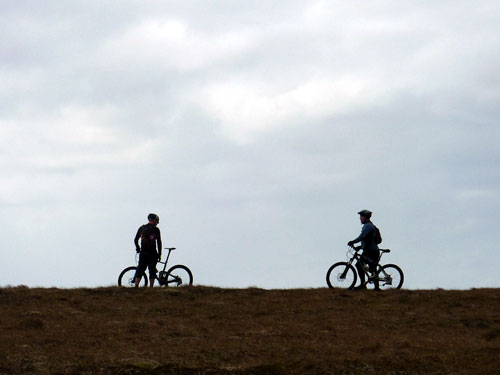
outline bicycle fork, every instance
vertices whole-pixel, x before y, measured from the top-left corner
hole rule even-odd
[[[352,261],[350,262],[348,262],[346,266],[344,271],[343,272],[340,276],[340,279],[345,279],[348,271],[351,265],[352,265]]]

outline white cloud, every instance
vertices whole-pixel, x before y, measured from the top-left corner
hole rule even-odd
[[[54,142],[71,145],[72,148],[78,145],[112,144],[120,136],[112,133],[112,128],[109,127],[109,123],[114,121],[119,112],[118,108],[86,108],[70,106],[61,108],[59,117],[51,124],[43,124],[37,125],[46,127],[48,140]]]
[[[135,25],[118,36],[114,35],[107,39],[100,48],[100,52],[105,57],[99,64],[103,63],[118,67],[128,66],[152,68],[157,70],[174,69],[182,72],[196,70],[219,61],[240,55],[251,49],[257,41],[253,31],[243,29],[221,33],[203,32],[192,27],[184,20],[166,18],[168,19],[150,19]]]
[[[90,166],[100,168],[124,165],[142,165],[152,161],[155,150],[160,147],[157,140],[144,134],[139,136],[128,134],[125,124],[120,124],[123,120],[117,108],[69,106],[61,108],[57,116],[52,114],[48,117],[19,121],[10,120],[0,123],[0,144],[5,155],[16,160],[16,168],[10,163],[3,163],[5,168],[14,173],[19,173],[21,167],[33,170],[47,171],[67,168],[74,169]]]
[[[306,127],[309,122],[321,120],[336,115],[352,112],[381,101],[386,93],[379,83],[371,80],[355,76],[345,76],[337,79],[313,79],[284,92],[274,92],[275,88],[270,87],[263,82],[259,85],[254,82],[243,81],[215,84],[204,89],[204,95],[201,100],[207,110],[220,124],[222,133],[230,138],[242,143],[250,141],[254,135],[262,132],[275,131],[285,127],[299,123]]]

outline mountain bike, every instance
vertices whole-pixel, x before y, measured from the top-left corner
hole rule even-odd
[[[347,253],[348,262],[338,262],[332,265],[328,270],[326,276],[326,280],[329,288],[344,288],[351,289],[355,286],[358,276],[356,269],[352,264],[355,260],[360,261],[363,267],[363,271],[365,274],[365,285],[371,285],[375,286],[374,282],[378,280],[380,289],[400,289],[404,281],[404,274],[400,267],[394,264],[379,265],[382,255],[391,251],[390,249],[379,249],[380,253],[375,272],[370,272],[368,259],[359,253],[360,247],[349,247]]]
[[[193,275],[189,268],[184,265],[174,265],[165,272],[171,252],[177,248],[171,247],[173,248],[165,248],[168,252],[167,258],[163,263],[160,258],[158,263],[163,265],[163,270],[156,273],[156,279],[160,286],[173,287],[181,287],[193,285]],[[135,287],[135,277],[137,266],[132,266],[124,269],[120,274],[118,278],[118,286],[131,287]],[[140,286],[146,287],[148,284],[148,278],[144,272],[141,278]],[[136,265],[138,262],[138,252],[136,255]]]

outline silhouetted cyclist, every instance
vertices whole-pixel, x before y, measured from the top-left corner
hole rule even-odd
[[[374,276],[380,253],[377,243],[377,237],[379,237],[378,230],[371,221],[372,212],[368,210],[363,210],[357,213],[360,215],[360,220],[363,225],[361,233],[356,239],[348,242],[348,246],[353,247],[356,242],[361,242],[361,247],[363,250],[362,254],[365,258],[371,272]],[[366,289],[365,274],[363,269],[363,265],[359,259],[356,265],[361,283],[359,286],[353,289]],[[374,279],[375,289],[379,290],[379,281]]]
[[[162,245],[160,229],[157,227],[159,220],[159,216],[151,212],[148,216],[148,224],[142,225],[138,230],[134,240],[137,252],[140,253],[139,262],[135,276],[135,286],[138,287],[143,274],[147,268],[149,269],[150,281],[150,287],[153,287],[156,275],[156,264],[161,258]],[[142,241],[139,247],[139,239]]]

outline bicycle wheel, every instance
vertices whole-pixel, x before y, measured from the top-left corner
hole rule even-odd
[[[397,265],[393,264],[389,264],[382,266],[378,272],[377,276],[379,280],[379,285],[380,289],[399,289],[402,287],[404,280],[404,276],[403,272]]]
[[[329,288],[343,288],[352,289],[357,281],[357,275],[354,267],[346,262],[338,262],[331,266],[327,272],[326,276],[326,280]]]
[[[183,265],[175,265],[168,270],[165,279],[165,286],[170,287],[180,287],[191,286],[193,283],[193,276],[189,268]]]
[[[134,278],[136,271],[137,267],[133,266],[132,266],[123,270],[120,274],[118,280],[118,286],[129,287],[135,287],[135,283]],[[141,281],[140,286],[146,287],[148,284],[148,279],[144,272]]]

